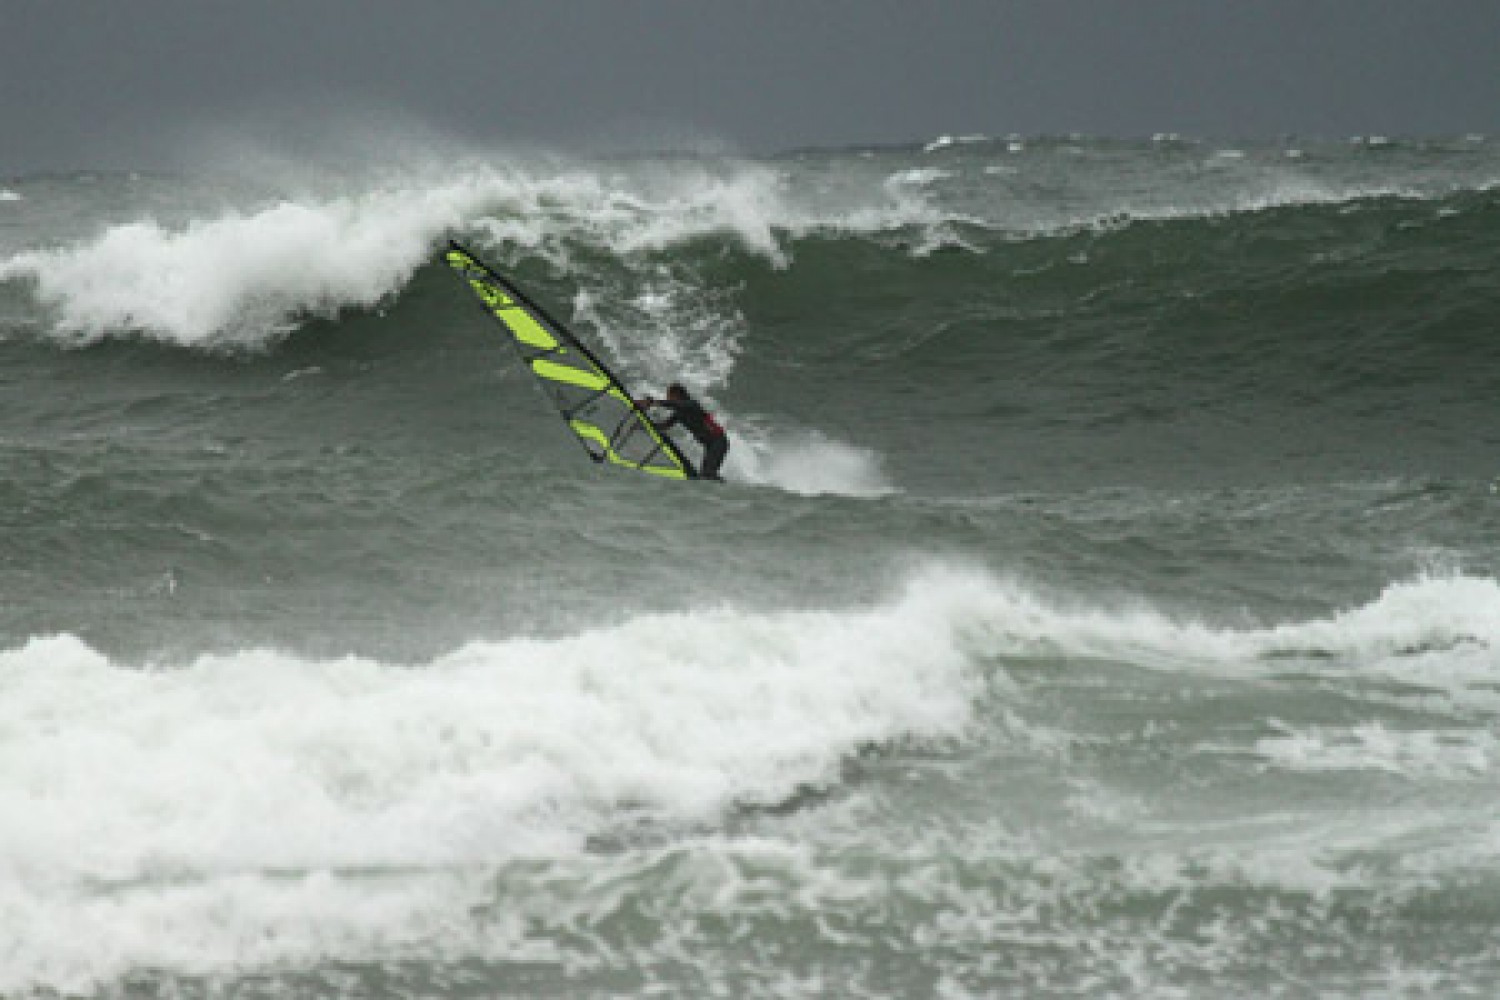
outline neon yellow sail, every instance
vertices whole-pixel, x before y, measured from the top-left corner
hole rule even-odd
[[[560,410],[565,422],[594,461],[625,466],[665,478],[689,479],[698,477],[694,466],[633,402],[633,397],[611,371],[567,329],[548,316],[542,309],[457,242],[450,242],[445,258],[454,271],[470,285],[486,311],[496,319],[517,348],[522,359]]]

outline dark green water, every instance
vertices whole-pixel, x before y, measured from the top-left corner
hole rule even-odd
[[[1245,145],[1017,139],[800,154],[756,161],[669,157],[593,162],[492,157],[358,176],[296,164],[246,177],[25,176],[0,183],[0,649],[0,927],[0,994],[283,996],[1492,996],[1500,982],[1494,801],[1500,767],[1500,466],[1500,146],[1469,140]],[[681,378],[713,404],[735,439],[722,490],[593,468],[435,251],[449,234],[471,241],[645,390]]]

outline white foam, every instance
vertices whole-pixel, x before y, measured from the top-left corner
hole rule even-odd
[[[942,135],[924,145],[923,153],[933,153],[957,145],[970,145],[989,141],[989,137],[983,134],[973,133],[956,136],[950,135]]]
[[[923,187],[932,185],[942,180],[951,179],[954,175],[952,171],[935,168],[912,168],[892,174],[886,181],[888,186],[897,187]]]
[[[897,233],[911,254],[922,255],[940,247],[969,246],[958,234],[962,225],[1043,237],[1146,220],[1193,218],[1295,205],[1340,203],[1375,196],[1427,197],[1433,193],[1396,184],[1337,185],[1291,171],[1257,168],[1190,203],[1163,202],[1151,193],[1109,193],[1093,199],[1081,188],[1075,212],[1026,220],[1038,207],[1003,200],[995,207],[949,205],[938,197],[939,181],[957,174],[932,168],[799,174],[791,166],[723,158],[687,158],[592,164],[553,157],[466,159],[423,166],[404,155],[398,177],[350,180],[338,191],[327,176],[298,185],[292,167],[262,171],[294,194],[177,224],[149,217],[110,226],[87,240],[0,260],[0,280],[30,279],[41,302],[54,313],[56,336],[82,344],[111,336],[143,336],[187,346],[265,346],[313,316],[332,316],[346,309],[367,309],[400,292],[448,232],[483,232],[485,248],[519,249],[571,269],[579,249],[596,250],[622,262],[640,285],[631,289],[603,288],[590,267],[573,269],[581,287],[596,300],[677,298],[666,322],[698,321],[687,332],[718,338],[742,322],[726,296],[704,287],[700,276],[663,263],[662,254],[705,237],[729,238],[777,268],[791,265],[796,240],[813,234],[864,235]],[[628,337],[628,315],[602,327]],[[722,384],[722,368],[704,368],[706,384]],[[637,320],[656,320],[648,307]]]
[[[1013,655],[1057,654],[1104,658],[1164,669],[1260,675],[1297,671],[1386,677],[1452,693],[1474,705],[1496,701],[1488,692],[1500,669],[1500,581],[1448,573],[1393,583],[1367,604],[1320,619],[1251,628],[1232,628],[1176,617],[1143,605],[1109,607],[1044,596],[1022,587],[987,587],[989,608],[981,617],[996,651]]]
[[[497,867],[515,859],[585,859],[585,841],[645,823],[676,829],[714,823],[735,803],[772,803],[839,780],[840,762],[868,744],[911,738],[964,738],[992,684],[997,657],[1099,656],[1149,667],[1273,677],[1297,654],[1300,669],[1402,675],[1449,688],[1455,700],[1493,687],[1500,630],[1500,588],[1494,580],[1449,575],[1395,584],[1365,606],[1317,620],[1243,629],[1193,623],[1146,607],[1125,609],[1061,598],[975,569],[932,567],[914,573],[900,595],[869,608],[773,613],[720,609],[649,615],[565,639],[476,642],[417,667],[361,659],[311,660],[259,649],[145,670],[120,667],[75,637],[39,639],[0,655],[0,816],[0,925],[21,930],[0,956],[0,992],[84,991],[145,966],[193,975],[318,961],[484,954],[547,960],[548,937],[527,934],[525,920],[475,920]],[[1426,735],[1372,726],[1289,730],[1257,745],[1265,759],[1292,770],[1383,769],[1418,777],[1461,777],[1492,766],[1494,745],[1468,728]],[[1340,875],[1315,862],[1331,834],[1326,830],[1291,832],[1258,854],[1227,853],[1213,882],[1286,885],[1304,892]],[[1202,884],[1198,863],[1171,852],[1138,861],[1133,881]],[[609,884],[587,884],[578,899],[608,908]],[[1480,657],[1446,678],[1439,668],[1473,648]],[[555,905],[556,892],[543,890],[535,905]]]
[[[689,278],[664,269],[648,275],[632,294],[604,295],[585,289],[574,299],[574,317],[616,357],[624,360],[625,370],[646,388],[680,382],[698,391],[723,383],[729,377],[738,355],[744,319],[736,305],[710,289],[704,289]]]
[[[1127,196],[1120,204],[1102,210],[1081,212],[1070,218],[1049,219],[1031,228],[1027,235],[1044,239],[1089,230],[1113,230],[1144,222],[1164,222],[1231,217],[1299,207],[1350,206],[1369,199],[1392,198],[1424,200],[1443,196],[1414,186],[1395,184],[1372,184],[1364,185],[1328,184],[1309,177],[1287,174],[1266,176],[1248,180],[1235,190],[1207,192],[1198,201],[1178,201],[1136,200]]]
[[[205,659],[172,670],[119,670],[74,637],[37,640],[0,658],[13,715],[26,721],[26,732],[9,734],[8,792],[64,790],[6,813],[29,817],[3,832],[12,863],[52,854],[58,838],[70,842],[65,865],[108,879],[138,874],[147,855],[167,867],[301,866],[463,861],[575,846],[627,804],[676,822],[708,818],[735,801],[777,801],[803,784],[832,780],[839,757],[863,743],[911,733],[951,733],[966,720],[973,680],[955,649],[953,623],[924,597],[910,595],[876,612],[755,614],[721,611],[643,617],[614,628],[553,642],[522,640],[475,644],[411,670],[358,659],[311,662],[262,650]],[[272,828],[251,821],[273,807],[282,819]]]
[[[913,254],[954,246],[975,248],[956,235],[966,226],[1044,238],[1141,221],[1210,217],[1290,206],[1346,203],[1374,197],[1446,198],[1455,185],[1376,178],[1353,183],[1238,150],[1213,155],[1242,157],[1213,184],[1097,188],[1086,175],[1074,180],[1059,202],[998,188],[982,199],[936,181],[986,167],[875,169],[843,162],[828,170],[722,156],[665,157],[594,162],[542,155],[441,153],[442,143],[398,132],[353,144],[366,161],[388,163],[391,174],[360,177],[238,146],[215,159],[250,165],[258,180],[289,192],[280,203],[246,205],[184,224],[151,217],[109,227],[91,239],[0,261],[0,280],[28,278],[56,316],[59,336],[84,343],[108,336],[146,336],[184,345],[266,345],[312,316],[364,308],[398,293],[448,231],[487,233],[492,246],[518,247],[568,268],[579,248],[602,250],[644,279],[660,263],[654,256],[707,236],[728,238],[777,267],[790,266],[797,239],[811,235],[897,234]],[[984,140],[983,136],[943,136],[929,146],[933,151]]]
[[[1308,772],[1349,771],[1382,772],[1428,783],[1435,780],[1466,781],[1493,771],[1498,746],[1492,735],[1470,729],[1422,730],[1396,730],[1375,721],[1347,727],[1316,726],[1301,728],[1282,726],[1283,733],[1256,741],[1255,752],[1272,765],[1286,770]]]
[[[17,192],[8,189],[0,188],[0,203],[17,202],[23,200],[23,196]]]
[[[835,440],[817,431],[769,433],[752,426],[735,429],[734,441],[726,467],[732,478],[777,488],[804,495],[836,495],[870,497],[892,494],[898,491],[885,474],[881,457],[873,450]]]
[[[1500,581],[1450,573],[1427,575],[1390,585],[1372,602],[1317,621],[1285,625],[1251,633],[1245,639],[1268,668],[1284,662],[1309,672],[1344,674],[1395,681],[1415,692],[1428,692],[1442,699],[1431,707],[1449,703],[1460,710],[1500,710],[1500,695],[1494,688],[1500,673]]]
[[[646,277],[653,273],[652,255],[708,235],[727,236],[779,268],[790,264],[789,239],[827,229],[856,232],[941,225],[947,220],[915,192],[879,188],[858,192],[847,204],[827,204],[789,192],[782,170],[749,161],[684,159],[608,165],[571,162],[553,157],[435,164],[422,168],[406,162],[398,179],[351,181],[352,189],[328,194],[328,179],[301,186],[282,200],[171,225],[150,217],[110,226],[89,240],[0,260],[0,280],[30,279],[41,302],[55,313],[57,336],[82,344],[111,336],[143,336],[187,346],[262,346],[276,341],[310,316],[331,316],[348,308],[367,309],[400,291],[447,233],[481,230],[492,246],[519,247],[566,269],[577,247],[597,247]],[[266,169],[268,178],[295,171]]]
[[[135,333],[188,346],[262,346],[288,333],[306,315],[330,316],[347,307],[370,308],[400,288],[429,257],[438,234],[458,226],[483,200],[483,192],[465,184],[417,191],[375,191],[364,195],[274,204],[254,211],[233,212],[173,229],[150,219],[110,227],[90,242],[20,255],[0,265],[0,278],[34,278],[40,300],[56,312],[58,334],[74,341],[89,342],[114,334]]]
[[[360,954],[419,938],[466,906],[455,870],[517,858],[574,856],[589,838],[641,820],[671,825],[712,821],[734,803],[776,803],[804,788],[838,781],[840,760],[866,745],[904,737],[956,737],[969,722],[984,681],[944,600],[915,587],[882,607],[841,612],[747,613],[729,609],[650,616],[566,639],[475,642],[427,664],[410,668],[355,658],[319,662],[259,649],[151,670],[122,669],[73,636],[39,639],[0,655],[0,688],[7,708],[0,744],[0,922],[23,933],[0,957],[0,993],[40,984],[67,989],[161,961],[178,970],[296,959],[310,953]],[[370,870],[372,883],[316,876]]]

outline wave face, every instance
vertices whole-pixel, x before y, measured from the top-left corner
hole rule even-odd
[[[763,159],[459,154],[335,171],[258,156],[241,174],[19,176],[0,183],[0,371],[5,374],[0,578],[0,910],[0,995],[582,996],[1491,996],[1499,985],[1495,820],[1500,657],[1500,346],[1500,147],[1492,141],[1222,144],[948,136],[912,148],[812,150]],[[460,237],[578,330],[636,389],[683,380],[718,412],[733,436],[723,489],[661,482],[591,466],[436,250]]]

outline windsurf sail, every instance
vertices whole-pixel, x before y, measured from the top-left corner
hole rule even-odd
[[[624,466],[669,479],[697,479],[697,469],[636,404],[624,385],[579,339],[512,284],[455,241],[450,241],[445,260],[469,284],[484,308],[498,322],[593,461]]]

